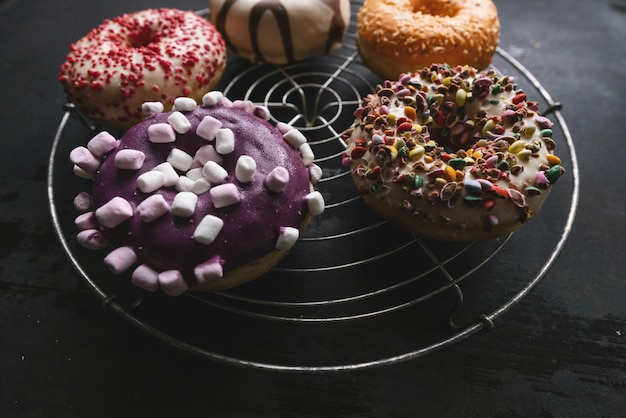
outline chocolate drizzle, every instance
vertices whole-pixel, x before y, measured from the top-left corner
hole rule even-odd
[[[280,0],[261,0],[253,6],[250,13],[249,25],[249,29],[256,62],[264,61],[263,55],[259,47],[259,41],[258,37],[259,31],[258,27],[261,18],[266,11],[270,11],[274,16],[277,22],[280,32],[284,51],[288,62],[294,62],[292,38],[289,23],[289,17],[287,11]]]
[[[253,50],[255,62],[262,62],[266,60],[259,45],[259,27],[260,21],[265,12],[269,12],[273,14],[280,32],[281,39],[286,61],[292,63],[296,61],[294,53],[293,37],[291,31],[288,12],[281,0],[260,0],[251,7],[248,23],[248,29]],[[336,0],[319,0],[333,11],[333,15],[328,33],[328,40],[325,47],[324,53],[330,52],[334,45],[341,42],[343,38],[346,26],[341,13],[340,1]],[[233,53],[237,54],[238,50],[226,33],[226,22],[228,14],[231,8],[238,0],[225,0],[223,5],[216,17],[215,22],[215,26],[222,35],[224,40]]]

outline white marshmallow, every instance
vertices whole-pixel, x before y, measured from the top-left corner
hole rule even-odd
[[[324,211],[325,207],[325,203],[323,197],[319,191],[315,191],[310,193],[305,197],[308,207],[310,214],[314,216],[320,215]]]
[[[221,103],[223,101],[224,97],[223,93],[220,91],[210,91],[203,96],[202,100],[202,104],[206,106],[214,106]]]
[[[156,102],[144,102],[141,107],[142,111],[142,113],[146,116],[147,116],[163,112],[164,108],[164,107],[163,103],[154,101]]]
[[[307,166],[313,163],[315,157],[311,147],[308,143],[302,143],[304,144],[300,145],[298,149],[301,155],[304,165]]]
[[[201,178],[203,178],[202,171],[202,167],[197,167],[199,168],[194,168],[188,171],[187,170],[186,177],[187,177],[192,180],[197,180]]]
[[[172,165],[168,162],[164,162],[159,164],[152,169],[159,172],[161,172],[164,176],[164,186],[169,187],[173,186],[177,184],[179,178],[178,174]]]
[[[222,219],[213,215],[206,215],[200,222],[197,226],[192,237],[196,241],[201,244],[208,245],[214,241],[221,231],[223,227],[224,223]]]
[[[167,162],[168,162],[176,169],[182,171],[187,171],[191,166],[193,159],[193,157],[185,152],[177,148],[173,148],[170,152],[167,158]]]
[[[185,191],[191,192],[195,181],[185,176],[180,176],[177,183],[175,187],[176,190],[180,192]]]
[[[172,204],[171,211],[174,215],[181,217],[188,217],[192,216],[195,211],[195,207],[198,199],[197,195],[191,192],[186,191],[182,191],[177,193]]]
[[[233,153],[235,146],[235,140],[233,131],[230,129],[219,129],[216,134],[216,141],[215,148],[218,153],[223,155]]]
[[[167,120],[173,129],[175,131],[180,134],[184,134],[190,130],[191,124],[189,120],[187,119],[185,115],[178,111],[174,111],[168,116]]]
[[[204,193],[210,190],[212,186],[210,182],[207,179],[203,177],[194,181],[192,187],[190,191],[197,195],[203,194]]]
[[[150,193],[164,186],[165,182],[165,177],[162,172],[154,170],[150,170],[140,175],[137,179],[137,185],[140,190],[145,193]]]
[[[292,227],[281,227],[280,230],[278,239],[276,243],[275,248],[280,251],[287,251],[293,247],[297,241],[299,237],[299,229]]]
[[[255,174],[256,170],[256,164],[255,160],[251,157],[246,155],[243,155],[238,158],[236,165],[235,171],[235,175],[238,181],[245,183],[251,182]]]
[[[256,105],[254,111],[254,115],[264,120],[269,121],[271,114],[268,108],[264,106],[260,106]]]
[[[283,135],[283,139],[290,145],[295,149],[297,149],[303,144],[307,142],[306,138],[299,130],[295,129],[291,129]]]
[[[206,177],[210,182],[214,184],[221,183],[228,177],[228,173],[222,166],[217,163],[213,161],[208,161],[204,166],[202,172],[204,177]]]
[[[173,108],[178,111],[192,111],[197,107],[197,103],[194,99],[187,97],[177,97],[174,101],[174,103]]]
[[[317,184],[321,178],[323,174],[322,170],[318,165],[314,164],[310,164],[308,167],[309,171],[310,182],[313,184]]]

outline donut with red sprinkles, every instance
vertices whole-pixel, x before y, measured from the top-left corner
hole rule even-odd
[[[70,51],[60,69],[58,79],[71,102],[88,118],[105,127],[118,130],[124,130],[143,120],[142,102],[161,102],[165,111],[170,110],[176,97],[191,97],[199,101],[205,93],[213,89],[221,77],[226,63],[225,43],[220,34],[210,22],[193,12],[167,8],[142,10],[106,20],[70,46]]]

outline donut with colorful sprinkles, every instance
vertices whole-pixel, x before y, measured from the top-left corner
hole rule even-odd
[[[73,202],[80,214],[76,219],[78,244],[90,249],[108,249],[103,263],[115,274],[129,271],[133,284],[149,291],[162,290],[165,294],[176,296],[188,291],[213,291],[234,287],[259,277],[279,262],[296,243],[311,217],[323,213],[324,197],[312,187],[321,178],[321,169],[313,162],[314,156],[304,134],[286,123],[270,124],[268,109],[248,101],[231,101],[217,90],[204,95],[201,105],[191,98],[178,97],[171,112],[163,112],[159,102],[148,102],[142,105],[147,117],[117,139],[107,131],[99,132],[87,144],[71,150],[70,157],[76,174],[91,181],[91,192],[81,192]]]
[[[226,63],[226,47],[221,35],[212,24],[194,12],[174,9],[162,8],[142,10],[106,20],[72,45],[64,63],[60,67],[58,79],[71,102],[88,118],[109,129],[126,130],[143,119],[141,108],[143,101],[160,101],[166,110],[170,109],[175,98],[181,96],[193,97],[198,100],[215,86],[222,76]]]
[[[526,93],[517,86],[513,77],[500,75],[494,70],[479,71],[471,66],[433,65],[416,72],[403,74],[395,81],[388,80],[377,86],[375,91],[365,97],[355,113],[355,122],[342,136],[346,146],[342,164],[349,167],[359,193],[370,207],[393,224],[417,236],[448,241],[469,241],[495,238],[514,231],[536,214],[558,180],[565,172],[560,159],[554,154],[553,123],[539,112],[538,102],[528,100]]]

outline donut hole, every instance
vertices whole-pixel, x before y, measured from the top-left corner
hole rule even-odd
[[[152,44],[158,43],[160,40],[160,33],[149,25],[145,25],[137,28],[131,31],[127,35],[127,41],[128,45],[132,48],[137,48],[146,47]]]
[[[446,17],[454,17],[459,11],[459,6],[454,2],[450,0],[415,0],[411,2],[412,10],[414,14],[420,13],[426,15]]]

